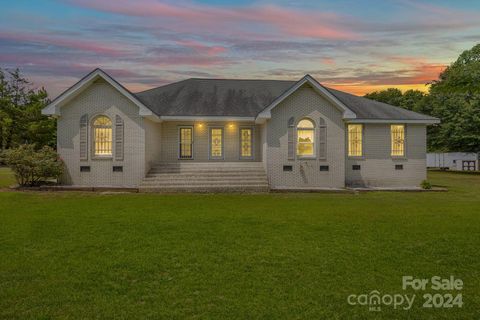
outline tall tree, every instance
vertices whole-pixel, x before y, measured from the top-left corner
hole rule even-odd
[[[403,93],[403,94],[401,102],[399,106],[409,110],[412,110],[418,112],[422,112],[421,108],[418,104],[423,100],[426,95],[424,92],[417,90],[408,90]]]
[[[31,84],[21,73],[18,69],[11,71],[7,71],[0,69],[0,150],[8,149],[24,143],[32,143],[40,147],[47,145],[55,147],[55,128],[56,124],[54,119],[42,115],[41,111],[48,102],[48,96],[45,89],[33,89]]]
[[[437,131],[431,140],[432,142],[431,146],[437,149],[451,151],[480,152],[480,44],[478,44],[471,49],[464,51],[457,60],[444,70],[440,75],[438,80],[434,81],[431,85],[429,95],[425,103],[431,105],[432,110],[431,114],[440,118],[442,122]]]
[[[386,103],[392,105],[396,106],[400,106],[402,102],[403,98],[403,94],[402,93],[399,89],[395,88],[389,88],[385,90],[376,91],[371,93],[366,94],[365,97],[374,100]]]
[[[410,110],[414,110],[417,108],[417,104],[425,97],[425,93],[418,90],[408,90],[403,93],[397,88],[389,88],[384,90],[376,91],[366,94],[365,97],[374,100],[386,103],[395,106],[401,107]]]

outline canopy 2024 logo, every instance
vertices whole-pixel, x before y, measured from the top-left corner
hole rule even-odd
[[[420,300],[423,308],[461,308],[463,305],[463,300],[462,293],[458,293],[463,289],[463,281],[452,276],[448,278],[442,278],[438,276],[434,276],[429,279],[425,278],[415,278],[411,276],[402,276],[402,288],[404,291],[410,289],[417,291],[423,291],[432,290],[437,292],[431,293],[418,294]],[[369,311],[381,311],[382,306],[392,307],[396,309],[410,310],[417,299],[417,294],[396,293],[390,294],[381,294],[378,290],[374,290],[369,293],[357,294],[352,294],[347,297],[348,304],[355,306],[368,306]]]

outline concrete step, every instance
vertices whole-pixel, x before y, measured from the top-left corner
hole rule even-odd
[[[214,178],[219,177],[263,177],[267,178],[265,173],[255,173],[235,172],[231,173],[213,172],[207,173],[149,173],[146,175],[146,179],[154,178],[157,179],[170,179],[177,178],[192,179],[210,177]]]
[[[264,185],[252,185],[248,186],[240,185],[216,186],[206,186],[201,185],[197,186],[190,186],[186,187],[174,186],[160,186],[162,187],[154,186],[139,186],[138,191],[143,193],[162,192],[166,193],[173,192],[184,192],[205,193],[238,192],[268,192],[269,187]]]
[[[139,186],[156,186],[160,187],[167,186],[179,186],[183,187],[194,186],[212,186],[210,187],[222,186],[227,187],[231,185],[235,185],[250,186],[255,185],[268,186],[268,183],[265,181],[189,181],[191,182],[186,181],[182,182],[172,181],[159,182],[153,181],[143,181]]]
[[[155,169],[150,169],[149,173],[178,173],[203,174],[216,173],[216,172],[220,173],[224,172],[229,173],[236,173],[243,174],[247,173],[258,174],[265,174],[265,170],[261,169],[256,170],[250,169],[228,169],[230,170],[222,169],[214,169],[214,168],[206,170],[207,169],[198,169],[200,168],[194,169],[196,168],[189,169],[183,168],[185,169],[159,169],[153,168]]]
[[[210,162],[206,163],[188,162],[180,162],[178,163],[159,163],[154,165],[142,182],[139,187],[139,192],[261,192],[268,191],[269,188],[267,176],[261,162]]]
[[[184,169],[189,170],[195,169],[204,170],[213,170],[211,169],[218,170],[263,170],[265,169],[261,166],[209,166],[194,165],[190,166],[152,166],[151,169],[155,169],[164,170],[169,169],[180,170]]]
[[[186,182],[195,181],[236,181],[240,182],[245,181],[262,181],[266,182],[268,180],[266,176],[205,176],[201,177],[181,176],[170,176],[166,177],[160,176],[153,176],[151,177],[147,177],[142,180],[145,182],[150,181],[154,182],[175,181],[188,181]]]
[[[167,166],[182,167],[193,166],[216,167],[263,167],[263,162],[225,162],[221,161],[199,162],[183,161],[181,162],[169,162],[153,163],[152,166],[167,167]]]

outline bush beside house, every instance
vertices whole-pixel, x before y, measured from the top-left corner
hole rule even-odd
[[[63,161],[58,156],[55,150],[51,147],[45,146],[38,150],[35,149],[35,145],[30,144],[26,145],[21,145],[17,148],[5,151],[4,155],[4,159],[7,165],[11,168],[15,175],[17,181],[20,186],[36,186],[53,179],[57,180],[63,174],[64,168]]]

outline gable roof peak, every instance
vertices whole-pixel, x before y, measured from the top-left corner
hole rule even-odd
[[[127,89],[103,70],[97,67],[72,86],[58,96],[48,105],[42,109],[42,114],[59,116],[61,114],[60,110],[63,103],[71,100],[79,94],[99,78],[102,78],[119,92],[132,102],[139,107],[139,114],[143,116],[151,116],[153,115],[152,111],[139,100]]]
[[[296,91],[306,83],[308,82],[314,90],[325,98],[341,111],[343,112],[343,119],[352,119],[356,118],[356,114],[344,104],[335,96],[310,75],[308,73],[298,81],[263,110],[257,115],[258,118],[263,119],[267,119],[271,118],[271,110],[274,108],[289,96]]]

